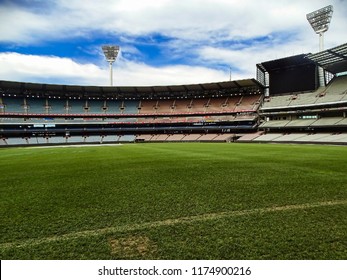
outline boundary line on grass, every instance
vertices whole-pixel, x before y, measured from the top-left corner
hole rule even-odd
[[[57,236],[45,237],[5,243],[0,243],[0,249],[21,248],[21,247],[34,246],[44,243],[48,243],[95,236],[139,230],[143,230],[145,229],[186,223],[190,223],[202,221],[207,221],[240,216],[286,211],[308,209],[320,207],[342,205],[347,205],[347,200],[337,200],[333,201],[327,201],[311,203],[292,205],[276,206],[264,208],[231,211],[215,213],[210,213],[198,215],[176,218],[138,224],[124,225],[84,231],[70,233]]]

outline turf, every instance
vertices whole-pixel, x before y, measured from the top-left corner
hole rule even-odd
[[[114,146],[51,148],[17,148],[0,150],[0,169],[2,173],[0,189],[0,259],[347,259],[347,175],[347,147],[328,146],[207,143],[173,143],[168,144],[134,144]]]

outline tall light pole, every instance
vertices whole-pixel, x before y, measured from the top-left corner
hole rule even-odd
[[[107,61],[109,62],[110,76],[110,86],[113,86],[113,71],[112,66],[114,61],[115,62],[119,52],[120,48],[119,46],[113,45],[106,45],[102,46],[102,49]]]
[[[334,6],[330,5],[310,13],[306,15],[306,17],[313,29],[318,35],[319,33],[319,50],[320,52],[324,50],[324,34],[327,30],[328,31],[333,12],[333,7]]]
[[[321,53],[324,49],[324,34],[327,30],[328,31],[333,12],[333,7],[334,6],[330,5],[310,13],[306,15],[306,17],[314,31],[319,35],[319,50]],[[323,68],[319,67],[318,69],[319,73],[319,80],[320,86],[325,86],[325,77]]]

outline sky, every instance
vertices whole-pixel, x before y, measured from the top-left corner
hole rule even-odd
[[[104,44],[119,45],[121,50],[117,59],[113,66],[113,82],[115,86],[143,86],[191,84],[217,82],[232,80],[256,78],[256,64],[267,61],[294,55],[319,52],[319,40],[306,19],[306,14],[332,4],[334,11],[329,30],[325,35],[325,49],[347,43],[347,0],[143,0],[0,0],[0,80],[73,85],[87,85],[106,86],[110,84],[109,66],[100,47]]]

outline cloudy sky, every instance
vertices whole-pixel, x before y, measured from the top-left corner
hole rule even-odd
[[[145,0],[0,0],[0,80],[48,83],[88,85],[109,85],[108,65],[104,58],[101,48],[103,44],[115,44],[121,46],[121,52],[114,66],[114,85],[125,86],[185,84],[226,81],[230,79],[230,73],[233,80],[255,77],[256,63],[298,54],[318,52],[318,36],[313,31],[306,19],[306,14],[331,4],[335,8],[329,31],[325,34],[325,47],[330,48],[347,42],[347,0]]]

